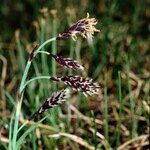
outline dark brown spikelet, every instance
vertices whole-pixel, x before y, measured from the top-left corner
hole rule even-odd
[[[69,39],[67,38],[72,37],[75,41],[77,37],[76,38],[76,34],[80,34],[81,35],[85,38],[93,37],[94,32],[99,32],[99,30],[95,28],[95,26],[97,23],[96,19],[94,18],[89,18],[89,14],[87,12],[87,17],[78,21],[78,22],[73,25],[67,30],[58,36],[57,39],[60,40]]]
[[[70,94],[69,89],[66,88],[66,89],[59,91],[53,94],[52,97],[48,98],[44,103],[39,109],[37,112],[36,112],[31,116],[30,116],[29,120],[30,120],[34,119],[37,115],[41,115],[42,114],[48,109],[52,108],[56,106],[64,101],[69,98]]]
[[[51,77],[50,79],[54,80],[55,81],[62,81],[67,85],[73,88],[73,90],[80,91],[87,96],[88,95],[98,94],[98,92],[100,88],[101,87],[97,84],[99,83],[94,83],[93,84],[92,79],[85,78],[78,76],[63,76],[61,77]]]
[[[84,67],[77,62],[77,61],[70,58],[65,57],[61,56],[59,56],[51,54],[52,57],[55,58],[56,61],[61,65],[67,68],[74,69],[74,70],[79,69],[84,70]]]

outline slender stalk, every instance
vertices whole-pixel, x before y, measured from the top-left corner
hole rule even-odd
[[[55,17],[52,22],[52,30],[53,28],[52,36],[56,36],[57,32],[57,23]],[[55,55],[57,52],[57,45],[56,40],[52,42],[52,53]],[[55,76],[56,76],[56,64],[55,60],[52,60],[52,75]],[[54,84],[53,87],[54,91],[56,89],[56,85],[57,84],[53,83]]]
[[[95,150],[97,149],[97,145],[98,143],[96,134],[97,132],[97,126],[95,120],[96,119],[93,111],[91,112],[93,120],[94,131],[93,135],[94,141]]]
[[[44,46],[51,42],[56,40],[56,37],[52,37],[54,38],[49,39],[42,44],[35,52],[34,54],[35,54],[41,50]]]
[[[108,127],[109,129],[108,122],[108,101],[107,92],[107,88],[105,84],[104,93],[104,101],[105,99],[104,106],[104,118],[105,116],[104,122],[105,126],[104,131],[106,140],[109,141],[109,135],[108,130],[109,132]]]
[[[45,38],[46,28],[45,30],[46,24],[46,23],[44,19],[42,17],[41,22],[41,29],[40,38],[40,42],[43,43]],[[47,62],[46,57],[45,55],[41,55],[41,59],[42,67],[44,74],[48,74],[47,66]],[[44,51],[44,47],[43,46],[42,51]]]
[[[35,77],[29,80],[24,84],[23,89],[31,82],[35,80],[42,79],[50,79],[50,76],[38,76],[40,77]]]
[[[119,102],[119,107],[120,105],[119,109],[119,113],[120,119],[118,120],[117,129],[116,143],[117,146],[121,145],[120,144],[120,133],[121,119],[123,115],[122,113],[123,107],[122,95],[121,84],[121,79],[120,72],[118,72],[118,88]]]
[[[23,90],[23,86],[26,80],[29,69],[31,65],[31,61],[28,61],[26,66],[24,72],[21,82],[19,92],[21,93]]]
[[[21,124],[21,126],[18,130],[17,132],[19,133],[19,132],[23,127],[29,123],[29,120],[26,120],[23,124],[22,126]]]
[[[69,57],[72,58],[73,58],[74,52],[74,42],[71,38],[70,40],[70,50]],[[69,70],[68,74],[69,72],[69,75],[72,74],[72,70]]]
[[[69,41],[69,46],[70,50],[69,53],[70,51],[69,56],[71,58],[73,58],[74,52],[74,40],[73,42],[72,37]],[[71,16],[68,16],[67,19],[69,27],[70,26],[72,22],[72,20]],[[68,75],[71,75],[72,74],[72,70],[71,69],[68,71]],[[68,113],[70,113],[69,111]],[[64,70],[64,72],[65,72],[65,71]],[[69,110],[69,107],[68,108]]]
[[[22,102],[23,96],[24,93],[20,93],[22,94],[18,96],[21,96],[20,101],[19,99],[16,106],[16,110],[15,119],[13,132],[12,145],[13,150],[16,150],[16,146],[17,136],[18,125],[19,121],[19,117],[21,109]]]
[[[20,86],[19,90],[20,94],[23,90],[23,87],[26,81],[27,76],[29,69],[31,65],[31,61],[29,59],[28,61],[24,71]],[[49,39],[46,41],[41,45],[39,47],[34,53],[35,55],[47,44],[51,42],[56,40],[56,37]]]
[[[26,79],[28,74],[29,68],[30,70],[31,62],[33,60],[28,60],[28,61],[25,68],[22,79],[20,85],[19,90],[19,94],[21,97],[20,101],[19,99],[16,106],[16,112],[14,126],[13,132],[12,145],[13,150],[17,149],[16,148],[17,135],[18,131],[19,117],[21,109],[22,102],[23,96],[23,92],[22,92],[26,86],[27,85],[32,81],[33,81],[37,79],[47,79],[51,77],[46,76],[48,77],[42,76],[33,78],[30,80],[26,82]],[[56,37],[49,39],[39,46],[39,48],[34,52],[34,56],[47,44],[51,42],[56,40]],[[19,132],[21,129],[20,127]]]
[[[133,121],[132,125],[131,138],[135,138],[136,136],[137,122],[136,118],[134,116],[136,115],[134,114],[135,112],[134,108],[135,110],[135,104],[134,99],[131,93],[132,91],[132,87],[131,87],[129,74],[130,70],[130,65],[128,56],[124,57],[126,58],[126,62],[127,66],[126,64],[127,72],[127,80],[129,95],[130,105],[131,113],[132,123]]]
[[[24,50],[21,44],[19,37],[16,37],[16,42],[19,54],[19,61],[20,65],[19,66],[22,73],[23,71],[24,66],[25,68],[25,62],[26,64],[24,54]]]
[[[9,139],[8,150],[12,150],[12,131],[13,125],[13,121],[14,113],[11,118],[10,124],[9,127]]]
[[[67,101],[67,116],[68,114],[67,121],[68,128],[69,130],[71,119],[71,110],[69,106],[70,106],[70,101]],[[69,57],[72,58],[73,58],[74,52],[74,43],[72,39],[70,39],[69,42],[69,46],[70,50]],[[70,20],[72,20],[71,16],[68,16],[67,19],[69,27],[72,21]],[[67,75],[71,75],[73,72],[73,71],[71,68],[70,71],[69,69],[67,73],[69,74]],[[66,70],[64,70],[63,72],[65,75]]]
[[[52,53],[45,51],[38,51],[37,54],[40,53],[50,55]]]

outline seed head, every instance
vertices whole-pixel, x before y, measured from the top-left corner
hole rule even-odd
[[[75,69],[73,70],[79,69],[84,70],[84,67],[80,65],[77,61],[70,58],[65,57],[51,54],[53,58],[55,58],[56,61],[61,65],[67,67],[65,68]]]
[[[82,93],[86,96],[89,95],[98,94],[98,93],[100,86],[99,87],[98,83],[92,83],[92,79],[85,78],[78,76],[63,76],[59,77],[51,77],[50,79],[54,80],[55,81],[62,81],[67,85],[73,88],[74,90],[84,92]]]
[[[67,89],[64,89],[53,94],[52,97],[48,98],[44,103],[39,109],[39,110],[32,115],[29,119],[30,120],[34,118],[38,115],[39,115],[43,114],[46,110],[52,108],[56,106],[64,101],[69,98],[70,94],[69,89],[65,88]]]
[[[74,41],[75,40],[76,40],[77,37],[76,34],[80,34],[81,35],[85,38],[89,38],[93,37],[95,31],[96,32],[100,32],[100,30],[96,29],[95,26],[97,24],[97,20],[94,18],[89,18],[89,13],[87,13],[87,17],[78,21],[77,23],[73,25],[65,32],[64,32],[57,37],[58,40],[69,39],[67,38],[72,37]]]

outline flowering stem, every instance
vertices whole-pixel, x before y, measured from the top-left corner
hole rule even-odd
[[[45,45],[51,42],[56,40],[56,37],[52,37],[54,38],[49,39],[42,44],[35,52],[35,56],[36,54],[36,53],[40,51]]]
[[[52,77],[48,76],[37,76],[39,77],[35,77],[29,80],[24,84],[23,89],[31,82],[35,80],[42,79],[50,79]]]
[[[31,61],[28,61],[25,68],[23,76],[21,82],[19,90],[20,94],[23,90],[23,87],[26,80],[29,69],[31,65]]]
[[[31,65],[31,60],[28,60],[27,64],[24,71],[20,86],[19,91],[20,94],[22,92],[24,88],[24,84],[25,84],[28,72]],[[56,40],[56,37],[49,39],[42,44],[34,53],[35,57],[37,53],[47,44],[51,42]]]
[[[32,59],[29,59],[27,62],[23,75],[20,85],[19,90],[19,94],[21,97],[21,99],[17,102],[16,111],[14,127],[13,136],[12,142],[13,146],[13,149],[15,150],[17,137],[18,129],[19,116],[20,114],[22,102],[23,96],[23,91],[27,84],[28,84],[32,81],[38,79],[47,78],[47,79],[51,77],[36,77],[26,82],[26,80],[28,73],[29,70],[31,65]],[[34,55],[35,57],[37,53],[47,44],[51,42],[56,40],[56,37],[49,39],[42,44],[40,46],[34,53]]]
[[[38,51],[37,54],[39,53],[48,54],[46,55],[51,55],[51,53],[46,51]]]

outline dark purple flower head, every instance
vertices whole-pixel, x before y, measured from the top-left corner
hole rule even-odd
[[[67,85],[73,88],[74,90],[83,92],[86,96],[89,95],[98,94],[98,92],[100,88],[101,87],[97,84],[99,83],[94,83],[93,84],[92,79],[89,79],[78,76],[64,76],[60,77],[51,77],[52,80],[58,81],[62,81]]]
[[[73,70],[79,69],[84,70],[84,67],[80,65],[77,61],[70,58],[62,57],[64,56],[59,56],[51,54],[52,56],[53,57],[54,57],[57,62],[61,65],[67,67],[65,68],[75,69]]]
[[[80,34],[81,35],[85,38],[88,38],[93,37],[94,32],[98,32],[101,30],[96,29],[95,26],[97,23],[96,19],[94,18],[89,18],[89,13],[87,13],[87,17],[78,21],[77,23],[73,25],[65,32],[64,32],[57,37],[58,40],[69,39],[67,38],[72,37],[75,41],[77,37],[76,38],[76,34]]]
[[[38,115],[40,115],[46,111],[46,110],[54,107],[61,103],[70,97],[70,94],[69,89],[66,88],[66,89],[60,91],[53,94],[52,97],[48,98],[44,103],[39,109],[39,110],[32,115],[29,119],[30,120],[34,118]]]

